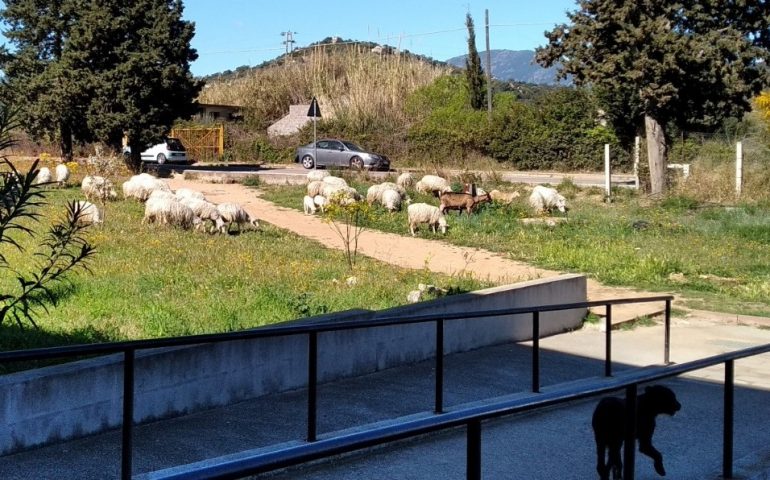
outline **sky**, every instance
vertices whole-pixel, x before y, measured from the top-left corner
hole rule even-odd
[[[466,13],[470,12],[475,24],[477,50],[485,52],[485,9],[489,11],[490,35],[490,49],[532,50],[545,43],[544,32],[567,20],[566,11],[576,9],[576,0],[486,0],[482,2],[451,0],[394,0],[377,2],[344,0],[185,0],[184,18],[195,23],[196,31],[192,44],[200,56],[190,67],[195,76],[204,76],[245,65],[254,66],[285,53],[284,32],[293,32],[293,48],[300,48],[333,36],[348,39],[386,44],[443,61],[467,53]]]

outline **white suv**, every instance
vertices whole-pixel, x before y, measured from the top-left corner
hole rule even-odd
[[[163,142],[149,148],[141,153],[141,160],[145,162],[157,162],[158,164],[173,163],[189,163],[185,147],[178,138],[168,138]],[[130,154],[130,147],[124,147],[124,154]]]

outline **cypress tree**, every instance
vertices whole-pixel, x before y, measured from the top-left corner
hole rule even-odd
[[[466,16],[466,26],[468,30],[468,54],[466,58],[466,77],[469,90],[471,106],[474,109],[478,110],[486,108],[486,96],[484,72],[482,70],[480,57],[476,48],[474,22],[469,12]]]

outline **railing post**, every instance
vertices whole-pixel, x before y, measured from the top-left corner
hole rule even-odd
[[[307,441],[312,442],[316,441],[317,427],[317,331],[309,332],[308,345],[308,397],[307,420]]]
[[[436,373],[435,384],[435,401],[434,412],[437,414],[443,413],[443,386],[444,376],[443,372],[444,368],[444,321],[439,319],[436,323],[436,362],[435,369]]]
[[[135,351],[130,348],[124,351],[123,394],[122,444],[121,447],[121,480],[130,480],[132,476],[133,442],[134,392]]]
[[[663,346],[663,364],[667,365],[671,363],[671,358],[669,355],[671,351],[671,300],[666,300],[666,307],[665,330],[665,338]]]
[[[728,479],[733,478],[733,436],[734,414],[734,360],[726,360],[725,365],[724,396],[724,412],[723,435],[723,478]]]
[[[623,467],[623,479],[628,480],[634,480],[635,470],[636,429],[637,391],[637,385],[633,384],[626,387],[625,429]]]
[[[473,419],[468,422],[467,427],[466,479],[470,480],[481,480],[481,422],[477,419]]]
[[[605,306],[606,311],[605,312],[605,376],[612,376],[612,365],[611,361],[612,355],[612,342],[611,338],[612,324],[612,305],[608,303]]]
[[[532,325],[532,335],[533,339],[532,350],[532,393],[540,393],[540,373],[539,338],[540,334],[539,323],[539,311],[533,312]]]

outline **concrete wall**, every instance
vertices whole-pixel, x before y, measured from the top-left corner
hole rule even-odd
[[[291,336],[137,352],[135,380],[135,420],[146,421],[228,404],[263,395],[304,387],[307,375],[307,336]],[[32,447],[115,428],[121,424],[122,390],[122,355],[112,355],[0,377],[0,455]],[[435,324],[417,324],[322,333],[318,339],[319,363],[318,372],[320,381],[328,381],[431,358],[434,354]],[[346,318],[375,318],[509,308],[584,301],[586,297],[586,278],[577,274],[493,288],[377,312],[360,310],[302,320],[297,323],[321,322]],[[493,344],[529,339],[531,335],[531,315],[445,321],[445,353],[458,352]],[[541,332],[546,335],[578,327],[586,309],[541,314]]]

